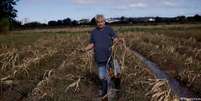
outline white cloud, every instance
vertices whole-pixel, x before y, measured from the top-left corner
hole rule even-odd
[[[163,4],[167,6],[176,6],[176,3],[169,1],[164,1]]]
[[[146,8],[151,5],[151,6],[158,7],[163,7],[165,6],[170,7],[174,7],[178,6],[178,1],[174,0],[109,0],[105,1],[101,0],[69,0],[76,5],[102,5],[100,4],[104,5],[103,4],[115,9],[124,10],[134,8]]]
[[[115,6],[114,9],[119,10],[127,10],[129,8],[125,6]]]
[[[116,6],[112,7],[117,10],[127,10],[135,8],[146,8],[148,5],[144,3],[131,3],[133,4],[124,5]]]
[[[143,8],[147,7],[147,4],[143,3],[132,3],[134,4],[130,4],[129,7],[134,8]]]
[[[71,0],[73,3],[78,4],[92,4],[100,2],[100,0]]]

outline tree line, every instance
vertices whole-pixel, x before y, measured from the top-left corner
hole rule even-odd
[[[124,25],[141,24],[159,24],[163,23],[167,24],[176,23],[201,23],[201,15],[195,14],[197,15],[191,16],[186,16],[168,17],[123,17],[125,16],[114,18],[110,18],[111,20],[111,22],[107,21],[106,23],[110,24],[119,25],[124,24]],[[93,19],[85,19],[77,20],[73,20],[69,18],[58,20],[52,20],[47,22],[49,23],[32,22],[26,23],[22,25],[23,24],[19,21],[15,21],[15,24],[19,24],[14,26],[16,27],[27,28],[34,28],[47,27],[51,27],[68,26],[72,26],[89,25],[94,25],[96,24],[95,17],[91,18]],[[112,21],[113,20],[115,21]]]

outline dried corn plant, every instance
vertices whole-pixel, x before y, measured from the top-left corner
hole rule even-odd
[[[51,57],[52,55],[57,53],[57,50],[55,49],[49,49],[48,48],[47,53],[42,54],[38,52],[34,51],[31,52],[35,55],[32,57],[24,58],[23,62],[21,63],[23,64],[14,65],[11,71],[12,71],[11,74],[10,74],[7,76],[5,77],[7,77],[14,78],[18,72],[18,74],[22,73],[25,73],[29,78],[29,70],[30,72],[29,68],[30,66],[35,64],[39,63],[39,61],[46,58],[47,57]],[[15,61],[14,59],[13,61]],[[6,78],[8,79],[10,78]]]
[[[122,43],[115,47],[114,48],[114,52],[116,56],[115,57],[119,60],[121,67],[122,71],[121,72],[122,88],[123,90],[121,91],[122,93],[123,99],[128,100],[137,100],[137,97],[142,95],[145,94],[145,91],[141,90],[146,88],[147,86],[148,88],[147,82],[142,82],[145,81],[148,79],[153,78],[152,75],[150,75],[146,69],[145,65],[135,56],[133,50],[132,50],[128,47],[127,47],[125,43]],[[145,97],[139,99],[143,100],[148,99]],[[138,94],[138,92],[141,92],[141,94]]]
[[[74,88],[74,92],[75,92],[79,91],[80,87],[79,89],[79,84],[81,79],[80,78],[74,82],[66,87],[65,89],[65,93],[66,91],[67,93],[70,88]]]
[[[52,69],[51,70],[47,70],[43,75],[43,80],[42,80],[39,82],[38,83],[34,89],[33,89],[31,93],[27,99],[31,100],[32,101],[36,101],[41,100],[48,96],[49,97],[53,97],[54,93],[54,91],[52,87],[52,82],[53,82],[52,78],[56,77],[56,70]]]
[[[29,99],[32,99],[33,101],[37,101],[42,99],[47,96],[51,97],[55,94],[53,92],[53,88],[51,88],[50,84],[51,86],[51,83],[49,79],[51,78],[47,77],[43,80],[41,81],[40,81],[32,91],[31,96],[29,96]]]
[[[150,82],[149,85],[152,86],[150,90],[146,93],[146,96],[150,96],[151,100],[152,101],[179,101],[179,98],[173,94],[173,93],[169,85],[167,80],[155,79],[149,79]]]
[[[180,74],[178,75],[183,78],[179,78],[182,80],[180,81],[186,82],[186,86],[191,87],[197,83],[194,81],[199,81],[201,78],[201,74],[198,73],[194,71],[186,69],[184,69],[183,72],[178,73]],[[196,89],[200,89],[198,88],[196,87]]]
[[[10,68],[14,68],[19,57],[18,50],[14,48],[11,50],[7,50],[7,52],[4,52],[0,54],[0,59],[1,71],[8,70]]]
[[[42,32],[58,32],[63,34],[48,34],[38,39],[36,42],[29,46],[26,46],[21,49],[10,49],[5,45],[1,45],[0,52],[0,65],[2,70],[12,69],[8,73],[0,74],[1,78],[1,82],[4,82],[6,84],[12,84],[16,82],[10,78],[16,78],[20,75],[24,75],[27,77],[34,77],[32,72],[37,72],[38,69],[42,71],[37,75],[40,75],[40,78],[36,78],[36,83],[31,91],[27,92],[28,94],[28,99],[37,101],[39,100],[43,100],[47,97],[56,98],[64,98],[60,101],[66,100],[66,98],[73,98],[76,100],[85,100],[85,98],[90,98],[85,101],[91,100],[94,96],[85,95],[81,94],[84,92],[96,94],[94,92],[87,92],[87,91],[91,86],[96,85],[89,80],[92,75],[88,75],[94,72],[95,66],[93,63],[93,52],[83,53],[78,50],[82,48],[86,45],[88,36],[87,34],[81,34],[77,35],[80,31],[80,33],[88,31],[91,28],[74,28],[72,29],[65,29],[43,30]],[[197,42],[194,38],[185,39],[181,39],[167,36],[162,33],[147,33],[142,31],[136,33],[130,32],[120,33],[120,35],[126,39],[127,43],[120,44],[115,46],[113,50],[115,57],[120,64],[123,71],[121,76],[122,80],[121,82],[122,88],[121,90],[123,99],[122,101],[134,101],[132,100],[141,101],[146,101],[150,99],[154,101],[172,101],[177,99],[172,92],[166,80],[162,80],[154,79],[154,76],[147,70],[145,65],[136,57],[132,55],[134,55],[132,51],[127,48],[138,49],[137,51],[142,52],[142,54],[151,59],[158,59],[157,63],[162,64],[168,62],[169,60],[173,60],[180,64],[180,60],[181,62],[187,69],[183,72],[179,74],[184,80],[190,82],[186,84],[191,86],[195,85],[200,78],[199,72],[196,72],[190,69],[195,66],[199,67],[200,63],[200,52],[201,52],[199,47],[194,47]],[[43,60],[48,60],[44,62],[50,65],[44,65],[43,68],[35,68],[37,65],[34,68],[36,69],[31,68],[33,64],[42,64]],[[77,34],[71,34],[63,33],[63,31],[72,32]],[[50,61],[52,57],[56,57],[55,61]],[[179,50],[185,50],[184,54],[183,52]],[[146,92],[148,96],[144,96]],[[36,32],[40,32],[42,31],[37,30]],[[147,88],[150,88],[147,93]],[[29,31],[25,31],[26,34]],[[91,90],[96,90],[96,88]],[[190,57],[188,53],[190,53]]]
[[[94,55],[93,51],[89,51],[85,53],[81,53],[80,55],[80,59],[85,63],[83,65],[84,69],[82,70],[86,71],[90,71],[88,72],[92,73],[93,63],[94,59],[93,61],[93,53]]]
[[[51,84],[56,84],[58,83],[54,81],[56,79],[70,81],[70,82],[73,81],[78,78],[78,80],[77,80],[71,84],[65,85],[65,87],[64,92],[68,92],[68,90],[75,87],[75,90],[73,91],[79,91],[79,85],[81,78],[78,76],[84,74],[81,72],[89,70],[91,67],[89,69],[79,68],[78,69],[75,65],[76,60],[82,62],[77,65],[79,66],[83,64],[84,66],[82,67],[88,67],[92,64],[89,63],[92,61],[86,60],[92,58],[89,55],[89,53],[83,54],[81,54],[78,50],[69,48],[70,45],[72,45],[72,43],[68,43],[69,40],[67,41],[63,38],[62,37],[58,37],[59,42],[58,43],[57,47],[58,51],[58,54],[64,54],[65,58],[58,67],[54,70],[45,71],[44,75],[43,73],[43,77],[44,79],[39,82],[30,95],[32,95],[28,98],[33,100],[36,99],[44,99],[45,96],[48,96],[52,98],[53,96],[55,97],[54,93],[53,92],[57,91],[57,89],[53,89],[53,85]],[[67,69],[73,69],[73,71],[76,71],[72,74],[68,74],[68,72],[65,72],[63,71]],[[76,72],[82,73],[75,77],[76,76],[74,76]],[[74,66],[77,68],[68,68],[72,66]],[[64,86],[62,84],[58,84],[58,85],[62,85],[60,87]],[[59,47],[64,47],[62,50]],[[67,46],[68,46],[68,47],[65,47],[64,46],[64,45]],[[68,38],[70,39],[72,38]],[[61,96],[60,94],[59,96]],[[73,40],[72,41],[73,43]],[[80,70],[82,71],[79,71]]]
[[[155,33],[139,32],[135,33],[129,32],[128,33],[124,33],[126,38],[130,40],[128,40],[128,45],[133,48],[136,49],[146,57],[154,61],[162,67],[162,68],[167,69],[167,72],[186,84],[188,84],[185,86],[191,86],[194,91],[199,92],[201,92],[199,88],[201,84],[199,81],[199,75],[201,71],[200,67],[201,63],[200,58],[201,51],[200,50],[200,42],[196,41],[195,38],[189,38],[189,39],[174,37],[167,36],[166,33]],[[186,71],[193,71],[193,73],[187,72],[183,72]]]

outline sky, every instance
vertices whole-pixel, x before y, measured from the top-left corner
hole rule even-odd
[[[37,21],[41,22],[46,23],[50,20],[54,20],[63,19],[69,17],[69,18],[77,20],[85,18],[90,19],[96,15],[97,14],[103,14],[106,18],[115,17],[119,17],[123,16],[128,17],[136,17],[155,16],[170,17],[183,15],[188,16],[196,14],[201,14],[201,0],[20,0],[16,6],[17,11],[18,9],[17,15],[18,15],[16,19],[22,21],[30,22],[31,21]]]

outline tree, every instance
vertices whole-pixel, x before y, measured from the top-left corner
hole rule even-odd
[[[13,19],[11,20],[11,24],[12,28],[11,26],[12,29],[10,30],[21,27],[22,26],[22,22],[19,21],[15,19]]]
[[[92,26],[93,25],[96,25],[96,21],[95,17],[93,17],[90,22]]]
[[[61,20],[57,20],[57,25],[60,25],[58,26],[63,25],[63,21]]]
[[[66,25],[71,25],[72,23],[70,18],[67,18],[63,20],[63,24]]]
[[[155,22],[159,23],[162,22],[162,18],[158,16],[155,18]]]
[[[127,23],[128,21],[128,19],[126,17],[122,16],[120,18],[121,23]]]
[[[48,24],[48,26],[56,26],[57,25],[57,21],[49,21]]]
[[[193,19],[196,21],[201,21],[201,16],[197,14],[193,16]]]
[[[47,25],[39,22],[34,21],[36,22],[31,22],[24,24],[24,27],[27,28],[37,28],[42,27]]]
[[[178,22],[182,22],[186,20],[186,17],[184,16],[177,16],[176,19]]]
[[[78,21],[74,20],[72,22],[73,27],[74,26],[78,25]]]
[[[16,6],[16,2],[20,0],[0,0],[0,31],[5,31],[9,30],[11,24],[13,20],[17,15],[17,13],[16,15],[17,11],[14,7],[15,4]]]

